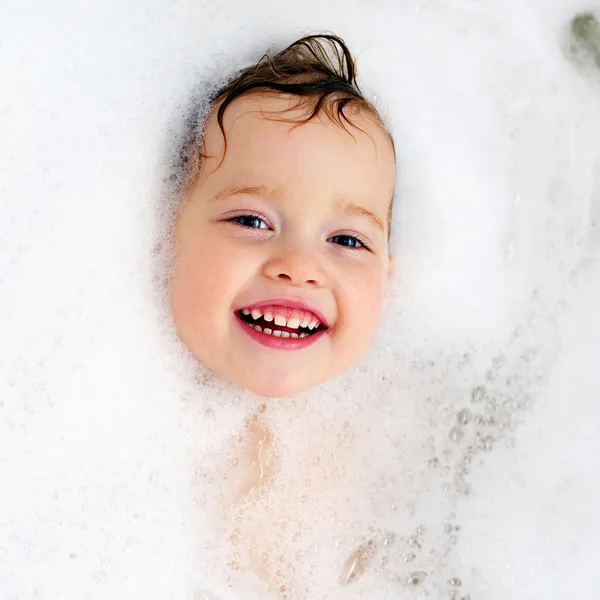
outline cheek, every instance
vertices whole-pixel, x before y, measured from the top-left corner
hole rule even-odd
[[[386,280],[385,275],[381,269],[372,269],[357,274],[347,281],[347,286],[342,296],[343,310],[346,315],[345,322],[352,329],[348,333],[358,342],[369,343],[372,338],[379,323],[385,290]]]
[[[177,326],[184,327],[190,322],[213,327],[217,322],[214,317],[228,309],[243,282],[245,267],[243,257],[233,246],[217,236],[196,234],[192,235],[181,235],[177,241],[177,248],[171,292],[171,303],[173,315]]]

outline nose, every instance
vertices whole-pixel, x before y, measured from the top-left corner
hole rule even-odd
[[[296,286],[300,286],[323,287],[325,278],[323,271],[315,259],[305,252],[297,250],[291,250],[284,253],[274,256],[265,263],[264,268],[264,275],[271,279],[278,281],[284,281]]]

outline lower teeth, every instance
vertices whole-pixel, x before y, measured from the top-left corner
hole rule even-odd
[[[289,338],[303,338],[309,335],[305,333],[296,334],[298,333],[291,333],[279,330],[272,330],[268,328],[263,329],[258,325],[254,325],[248,324],[252,327],[259,332],[261,332],[267,335],[272,335],[276,337]]]

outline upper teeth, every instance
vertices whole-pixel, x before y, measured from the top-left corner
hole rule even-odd
[[[266,309],[253,308],[252,310],[245,308],[240,311],[245,315],[251,315],[254,320],[258,320],[262,316],[266,322],[270,322],[274,321],[275,325],[292,329],[297,329],[301,327],[313,330],[320,325],[320,321],[310,313],[306,311],[302,311],[294,310],[294,315],[288,317],[280,313],[274,315],[274,311],[272,308]],[[281,309],[287,312],[290,311],[286,309]]]

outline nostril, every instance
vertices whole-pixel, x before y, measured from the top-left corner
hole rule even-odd
[[[277,277],[282,280],[289,281],[293,281],[292,277],[284,273],[280,273]],[[313,286],[318,284],[317,280],[312,279],[308,279],[305,283]]]

